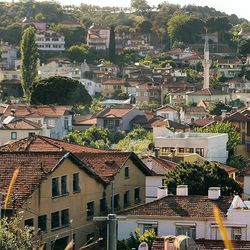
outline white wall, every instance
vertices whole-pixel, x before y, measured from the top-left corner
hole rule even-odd
[[[162,180],[167,178],[164,176],[147,176],[146,179],[146,203],[153,201],[157,199],[157,191],[158,187],[162,186]]]

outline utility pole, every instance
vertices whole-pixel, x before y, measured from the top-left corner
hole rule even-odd
[[[107,250],[117,250],[117,221],[119,220],[126,219],[126,217],[119,216],[118,218],[116,214],[108,214],[108,216],[106,217],[94,217],[93,220],[96,221],[107,221]]]

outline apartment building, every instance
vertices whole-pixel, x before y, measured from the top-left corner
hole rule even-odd
[[[7,43],[1,43],[0,46],[1,57],[0,60],[0,67],[9,70],[14,68],[15,66],[15,61],[17,58],[17,49],[11,45]]]
[[[63,35],[54,31],[48,30],[44,31],[41,31],[37,33],[36,34],[36,43],[38,47],[39,50],[44,51],[64,51],[65,49],[65,39]]]

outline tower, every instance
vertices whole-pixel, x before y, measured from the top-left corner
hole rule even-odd
[[[209,69],[211,65],[211,61],[209,59],[209,47],[208,38],[206,34],[205,38],[204,53],[204,59],[202,63],[204,68],[204,80],[203,89],[208,89],[209,87]]]

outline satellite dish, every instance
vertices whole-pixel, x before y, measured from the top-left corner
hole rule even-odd
[[[147,243],[146,242],[142,242],[142,244],[141,242],[138,248],[138,250],[149,250],[149,247]]]

